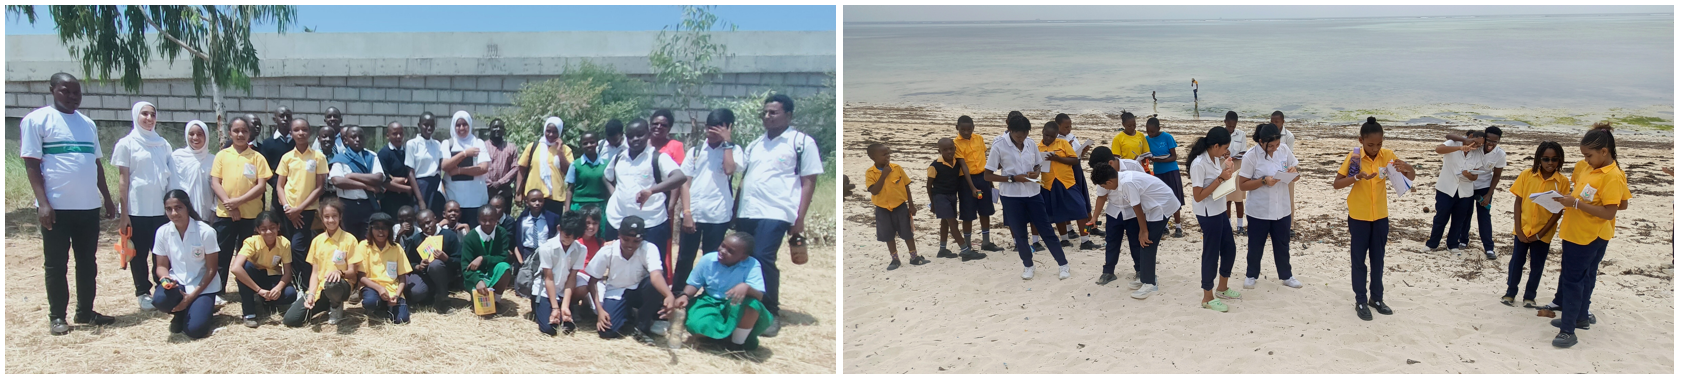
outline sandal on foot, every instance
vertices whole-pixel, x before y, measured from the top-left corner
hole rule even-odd
[[[1228,288],[1224,291],[1217,291],[1213,293],[1217,298],[1226,299],[1241,299],[1241,295],[1237,290]]]
[[[1229,310],[1228,306],[1226,305],[1218,299],[1214,299],[1203,303],[1200,305],[1204,308],[1224,313]]]

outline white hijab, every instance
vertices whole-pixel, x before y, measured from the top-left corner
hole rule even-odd
[[[125,138],[132,138],[146,147],[151,148],[156,148],[160,147],[167,151],[169,146],[168,141],[160,136],[155,130],[156,126],[155,120],[156,108],[152,103],[142,101],[134,104],[131,110],[132,130]],[[145,107],[153,107],[154,111],[154,122],[152,130],[147,130],[141,127],[140,122],[141,113]]]
[[[543,129],[538,132],[543,135],[546,144],[552,147],[556,144],[560,143],[559,136],[563,136],[565,126],[563,120],[556,116],[550,116],[544,121]],[[554,125],[557,129],[557,140],[553,141],[547,141],[546,130],[548,125]]]
[[[205,133],[205,141],[203,146],[196,149],[192,147],[190,141],[183,147],[175,150],[171,156],[171,160],[178,171],[174,178],[175,182],[172,187],[186,191],[192,201],[194,209],[201,215],[212,215],[218,202],[210,186],[210,171],[214,158],[209,149],[210,144],[207,125],[199,120],[193,120],[186,123],[183,136],[190,136],[190,130],[196,127]]]
[[[455,112],[449,125],[454,145],[463,150],[477,145],[473,143],[479,140],[473,132],[473,120],[470,114],[464,110]],[[455,133],[455,126],[460,120],[465,120],[468,125],[468,132],[464,135],[459,135]]]
[[[552,149],[562,142],[559,136],[563,136],[564,128],[564,123],[561,118],[554,116],[549,116],[544,123],[542,132],[546,145]],[[550,158],[543,160],[544,167],[538,170],[540,177],[545,188],[545,194],[552,195],[554,192],[553,184],[554,182],[553,173],[558,166],[560,157],[544,154]],[[549,142],[546,132],[546,128],[550,125],[554,125],[557,129],[557,139]]]

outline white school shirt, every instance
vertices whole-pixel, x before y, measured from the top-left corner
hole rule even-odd
[[[553,272],[554,280],[558,292],[573,287],[565,281],[569,270],[584,270],[587,251],[583,244],[573,239],[569,247],[564,247],[560,235],[554,237],[543,241],[539,246],[537,251],[541,258],[537,274],[534,279],[530,293],[536,297],[542,302],[546,302],[548,294],[540,271],[547,268]]]
[[[1475,149],[1471,152],[1465,152],[1455,151],[1442,155],[1443,163],[1435,186],[1436,190],[1456,198],[1467,198],[1474,195],[1474,181],[1463,177],[1462,171],[1475,169],[1483,159],[1482,149]],[[1447,140],[1444,145],[1455,147],[1464,146],[1459,141]]]
[[[439,175],[441,161],[444,157],[441,145],[436,141],[422,136],[418,136],[406,141],[404,150],[405,154],[404,164],[412,169],[412,175],[416,178],[424,178]]]
[[[182,147],[171,153],[172,164],[177,172],[172,177],[171,189],[181,189],[187,192],[195,210],[202,216],[214,215],[215,208],[221,203],[215,196],[210,184],[210,170],[213,166],[214,153],[208,153],[201,155],[195,154],[190,147]]]
[[[1230,132],[1230,143],[1228,147],[1229,152],[1234,154],[1246,152],[1248,148],[1248,143],[1247,134],[1240,128],[1232,128]]]
[[[729,222],[733,214],[733,199],[730,189],[731,176],[724,173],[723,166],[724,151],[730,151],[733,158],[739,163],[743,159],[743,154],[739,147],[732,145],[726,148],[723,143],[718,147],[712,147],[705,142],[689,149],[681,167],[685,175],[689,177],[689,186],[690,208],[696,223],[716,224]]]
[[[479,208],[488,203],[487,171],[484,175],[474,176],[472,180],[457,181],[449,179],[449,175],[443,175],[447,188],[447,198],[455,201],[463,208]],[[440,145],[446,155],[452,156],[469,148],[477,147],[479,151],[471,165],[460,165],[464,166],[475,166],[492,161],[483,139],[473,139],[471,146],[461,146],[456,144],[453,138]]]
[[[658,250],[654,244],[644,241],[629,259],[624,258],[620,250],[622,239],[602,244],[594,259],[586,265],[585,273],[594,278],[601,278],[605,285],[604,299],[621,299],[625,290],[636,290],[642,280],[647,278],[653,270],[663,270],[658,255]]]
[[[761,135],[743,149],[743,158],[738,158],[738,165],[744,164],[740,206],[738,216],[742,218],[778,220],[792,224],[798,215],[803,186],[800,177],[823,174],[824,170],[819,147],[812,137],[791,127],[773,139]]]
[[[103,157],[94,121],[77,111],[69,114],[61,113],[50,105],[30,112],[19,123],[21,157],[40,159],[42,176],[49,206],[58,210],[93,210],[102,207],[103,199],[97,187],[98,159]]]
[[[1248,192],[1246,206],[1246,216],[1264,220],[1278,220],[1291,215],[1289,187],[1287,183],[1281,182],[1271,186],[1264,185]],[[1299,163],[1288,145],[1281,144],[1269,158],[1260,145],[1252,146],[1246,153],[1237,175],[1251,179],[1259,179],[1284,172],[1291,167],[1296,167]]]
[[[1482,164],[1480,170],[1488,171],[1488,174],[1479,176],[1474,182],[1474,189],[1485,189],[1490,188],[1494,177],[1492,171],[1496,168],[1505,168],[1507,165],[1507,153],[1499,146],[1483,154]]]
[[[1106,196],[1105,213],[1122,220],[1129,220],[1137,217],[1132,206],[1143,206],[1145,221],[1150,222],[1165,220],[1178,210],[1182,204],[1174,195],[1171,188],[1159,178],[1144,172],[1129,171],[1117,173],[1117,186],[1115,190],[1109,190],[1097,185],[1100,196]]]
[[[367,190],[339,188],[337,193],[339,198],[355,200],[363,200],[370,199]],[[332,163],[329,167],[328,179],[343,177],[354,172],[347,165],[342,163]],[[377,157],[373,160],[370,174],[384,174],[384,169]]]
[[[1288,130],[1281,127],[1281,145],[1286,147],[1290,147],[1293,149],[1296,143],[1296,138],[1292,132]]]
[[[666,222],[668,218],[665,193],[654,193],[639,206],[635,203],[638,192],[656,185],[652,160],[657,158],[662,180],[670,180],[670,173],[674,171],[682,172],[680,166],[670,157],[648,146],[635,158],[631,158],[628,151],[620,153],[607,167],[604,172],[604,178],[613,181],[614,190],[605,206],[609,225],[617,229],[626,216],[638,216],[645,220],[645,226],[654,227]]]
[[[1051,171],[1050,164],[1044,160],[1044,154],[1038,150],[1036,140],[1031,137],[1025,138],[1021,149],[1017,149],[1007,134],[994,139],[989,148],[985,169],[991,170],[997,175],[1008,177],[1025,174],[1035,171],[1046,174]],[[1007,197],[1031,197],[1039,194],[1042,187],[1038,182],[1001,182],[996,184],[999,195]],[[1040,175],[1039,181],[1050,180],[1046,176]]]
[[[173,222],[167,222],[157,230],[152,251],[155,256],[166,256],[170,264],[169,276],[179,282],[184,293],[191,293],[198,287],[205,277],[212,277],[209,286],[200,294],[211,294],[223,291],[223,282],[218,273],[209,271],[205,258],[209,255],[214,255],[220,253],[215,230],[205,222],[193,220],[188,223],[188,229],[183,237]],[[225,266],[229,263],[218,263]]]
[[[166,191],[171,188],[175,171],[172,163],[170,146],[148,146],[138,139],[124,137],[115,144],[111,161],[113,166],[130,168],[130,184],[126,200],[129,215],[147,217],[164,215],[163,199]]]
[[[626,141],[621,140],[620,145],[615,146],[609,145],[607,139],[603,138],[599,140],[597,150],[597,158],[603,160],[609,160],[617,156],[626,149]]]
[[[1193,160],[1190,171],[1190,177],[1193,191],[1197,187],[1209,187],[1219,176],[1223,170],[1222,163],[1224,157],[1213,157],[1205,153]],[[1187,194],[1191,201],[1195,215],[1209,217],[1217,216],[1226,212],[1225,202],[1227,197],[1223,196],[1219,197],[1210,196],[1201,201],[1195,201],[1195,194]],[[1235,182],[1236,173],[1227,182]]]
[[[1082,140],[1071,134],[1067,134],[1065,135],[1059,135],[1058,138],[1059,139],[1069,142],[1075,153],[1078,154],[1082,152],[1084,147],[1090,142],[1086,140]]]

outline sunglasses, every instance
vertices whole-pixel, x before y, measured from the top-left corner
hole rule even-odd
[[[1536,159],[1540,162],[1544,162],[1548,163],[1555,162],[1562,162],[1562,158],[1552,157],[1543,157]]]

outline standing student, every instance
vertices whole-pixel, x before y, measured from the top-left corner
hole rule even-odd
[[[128,263],[140,310],[151,309],[150,294],[153,280],[148,260],[153,243],[154,232],[169,220],[164,215],[162,204],[157,202],[171,186],[176,171],[170,159],[170,143],[155,131],[157,111],[150,102],[137,102],[131,111],[133,126],[130,133],[119,140],[113,148],[111,164],[119,169],[119,193],[124,198],[119,204],[118,230],[123,231],[131,226],[132,230],[124,233],[131,234],[136,254]]]
[[[1202,230],[1203,236],[1201,270],[1201,285],[1203,294],[1200,304],[1203,308],[1226,313],[1230,308],[1221,299],[1241,299],[1241,293],[1226,286],[1235,260],[1235,243],[1230,222],[1225,211],[1226,198],[1214,196],[1218,187],[1234,180],[1238,166],[1230,156],[1230,146],[1233,141],[1228,128],[1214,127],[1191,145],[1189,155],[1192,161],[1188,164],[1192,186],[1193,211]],[[1217,289],[1213,283],[1217,274],[1219,280]]]
[[[404,290],[413,269],[404,252],[393,239],[392,232],[393,218],[389,215],[379,211],[369,217],[365,233],[367,240],[358,244],[357,249],[361,251],[360,255],[363,259],[358,268],[365,268],[359,279],[363,309],[368,315],[368,321],[372,323],[375,313],[385,314],[389,322],[395,324],[404,324],[410,321],[409,305]]]
[[[1197,81],[1193,77],[1192,81],[1193,97],[1193,102],[1199,102],[1200,100],[1198,95],[1199,85]]]
[[[1300,288],[1303,284],[1294,278],[1289,261],[1289,248],[1292,214],[1290,207],[1288,183],[1274,177],[1286,173],[1297,174],[1298,162],[1290,147],[1283,145],[1278,127],[1272,124],[1260,124],[1252,138],[1257,143],[1246,152],[1238,173],[1238,190],[1249,191],[1253,197],[1247,217],[1250,225],[1257,228],[1249,233],[1245,289],[1253,289],[1261,271],[1261,259],[1268,237],[1272,239],[1274,260],[1283,285],[1293,288]],[[1300,180],[1298,176],[1288,181],[1293,182]]]
[[[1435,186],[1436,192],[1435,215],[1433,219],[1430,236],[1426,242],[1426,246],[1434,251],[1442,239],[1446,228],[1447,249],[1451,252],[1457,252],[1468,238],[1462,238],[1460,234],[1468,234],[1470,218],[1474,200],[1474,181],[1484,174],[1476,172],[1484,158],[1480,147],[1483,141],[1484,133],[1480,131],[1469,131],[1464,136],[1449,135],[1447,141],[1435,148],[1435,152],[1442,155],[1443,163]]]
[[[1224,120],[1224,127],[1229,133],[1230,144],[1227,149],[1231,154],[1234,166],[1241,167],[1243,153],[1247,151],[1247,135],[1242,129],[1237,127],[1239,117],[1235,111],[1227,111]],[[1246,191],[1236,190],[1226,197],[1226,208],[1228,212],[1234,211],[1235,205],[1235,213],[1230,214],[1235,221],[1235,234],[1241,236],[1247,236],[1247,232],[1245,222],[1244,203],[1246,199]]]
[[[1052,235],[1057,236],[1058,242],[1046,242],[1052,244],[1059,244],[1064,247],[1073,247],[1073,235],[1066,235],[1069,223],[1088,217],[1090,210],[1090,206],[1084,193],[1076,186],[1078,182],[1075,173],[1078,163],[1078,152],[1065,140],[1059,138],[1060,126],[1056,121],[1045,123],[1041,131],[1041,139],[1036,146],[1039,151],[1045,153],[1044,160],[1050,168],[1050,175],[1040,182],[1044,192],[1044,201],[1048,220],[1056,226],[1056,232]]]
[[[340,134],[343,129],[343,116],[341,111],[335,107],[330,106],[323,112],[323,127],[329,130],[319,134],[311,149],[323,152],[329,159],[334,155],[345,150]]]
[[[486,175],[487,194],[492,197],[500,197],[511,199],[523,191],[514,188],[515,182],[522,170],[518,167],[518,160],[521,150],[515,145],[510,145],[505,139],[505,123],[499,118],[493,118],[489,124],[485,146],[486,150],[490,156],[490,169]]]
[[[363,143],[362,128],[358,126],[348,126],[341,133],[341,139],[345,141],[346,150],[330,160],[328,182],[339,188],[338,197],[345,206],[343,227],[359,240],[366,238],[368,220],[378,209],[374,203],[374,197],[384,190],[384,185],[388,177],[375,154],[365,149]]]
[[[689,317],[685,326],[690,332],[714,339],[729,339],[726,350],[752,350],[758,347],[757,336],[772,324],[773,318],[761,302],[765,285],[759,263],[747,253],[751,251],[752,237],[744,232],[737,232],[725,240],[716,251],[703,257],[676,300],[674,308],[689,310]]]
[[[224,149],[218,152],[211,169],[212,188],[223,205],[217,212],[218,219],[214,225],[219,240],[217,245],[223,247],[235,247],[254,232],[254,217],[264,209],[263,198],[266,188],[263,183],[272,175],[263,156],[249,146],[249,138],[253,133],[250,122],[242,117],[237,117],[228,123],[232,141],[231,149]],[[221,251],[221,262],[231,262],[233,249]],[[220,278],[227,279],[226,266],[220,268]]]
[[[1155,116],[1151,116],[1146,122],[1146,140],[1152,154],[1151,160],[1154,175],[1165,183],[1172,189],[1174,194],[1182,203],[1184,199],[1180,168],[1178,163],[1177,142],[1171,134],[1161,131],[1161,123]],[[1173,232],[1172,237],[1179,238],[1184,236],[1181,228],[1182,222],[1179,210],[1175,210],[1173,214]]]
[[[496,219],[500,216],[496,210],[489,208],[482,208],[476,215],[480,222],[462,240],[463,254],[460,262],[464,288],[479,294],[493,295],[498,303],[501,298],[501,293],[514,285],[514,264],[509,256],[511,241],[510,233],[497,225]]]
[[[1123,126],[1123,130],[1112,139],[1110,148],[1115,158],[1123,160],[1135,160],[1142,154],[1151,152],[1146,135],[1136,130],[1136,118],[1132,113],[1124,111],[1121,116]]]
[[[1082,140],[1072,134],[1072,119],[1066,114],[1059,113],[1055,119],[1059,129],[1058,138],[1069,143],[1072,149],[1078,153],[1076,157],[1088,157],[1091,153],[1095,143]],[[1093,211],[1089,201],[1091,199],[1084,166],[1077,160],[1072,166],[1076,184],[1071,188],[1080,194],[1079,199],[1086,200],[1085,208],[1082,213],[1083,217],[1088,216]],[[1079,250],[1098,249],[1096,244],[1091,242],[1089,238],[1090,231],[1085,227],[1092,221],[1088,218],[1079,220],[1076,228],[1080,241]],[[1074,239],[1075,233],[1071,231],[1067,237],[1068,241]]]
[[[404,166],[412,169],[409,174],[410,182],[416,184],[413,190],[416,203],[438,215],[443,212],[443,198],[439,192],[441,182],[440,165],[445,154],[439,142],[434,139],[436,119],[432,113],[426,112],[419,116],[417,135],[404,143],[406,155],[403,160]]]
[[[211,169],[214,163],[215,155],[208,150],[208,128],[202,121],[193,120],[186,123],[184,135],[188,144],[172,152],[170,160],[176,171],[172,178],[171,188],[185,190],[193,202],[192,208],[202,216],[213,216],[218,206],[215,195],[210,186]]]
[[[625,149],[624,140],[624,123],[616,118],[610,119],[603,125],[603,136],[602,143],[598,144],[596,149],[598,156],[608,159],[612,159]]]
[[[1005,224],[1009,226],[1018,253],[1025,268],[1022,274],[1024,280],[1032,279],[1034,270],[1033,251],[1028,242],[1028,225],[1037,228],[1045,239],[1054,239],[1040,186],[1033,182],[1037,180],[1052,180],[1048,177],[1041,179],[1041,173],[1049,173],[1051,169],[1043,153],[1034,147],[1038,142],[1028,137],[1032,124],[1026,117],[1016,116],[1007,120],[1008,134],[993,141],[992,146],[987,156],[986,179],[995,182],[1005,182],[997,187],[1001,198]],[[1060,244],[1048,244],[1048,248],[1059,267],[1059,278],[1064,280],[1072,276]]]
[[[886,243],[891,260],[886,269],[895,271],[900,265],[896,245],[894,241],[896,237],[904,240],[911,256],[910,264],[915,265],[927,264],[928,260],[917,254],[913,232],[912,219],[916,210],[914,203],[909,200],[910,179],[900,166],[890,162],[890,150],[885,144],[873,143],[867,149],[868,155],[874,164],[866,170],[865,177],[874,211],[877,240]]]
[[[1609,241],[1615,236],[1616,213],[1624,208],[1631,197],[1625,173],[1618,162],[1614,137],[1609,123],[1600,122],[1584,135],[1579,148],[1585,159],[1576,163],[1571,180],[1574,185],[1570,196],[1554,197],[1566,207],[1561,223],[1560,235],[1564,239],[1559,290],[1563,312],[1561,318],[1552,320],[1551,324],[1561,330],[1552,342],[1555,347],[1568,348],[1579,342],[1574,330],[1583,329],[1597,321],[1589,311],[1600,265],[1606,253]]]
[[[1285,116],[1282,111],[1276,110],[1269,117],[1269,121],[1278,128],[1282,145],[1293,150],[1297,148],[1296,143],[1296,139],[1292,131],[1286,128],[1285,123]],[[1294,194],[1295,182],[1288,183],[1289,201],[1289,206],[1292,216],[1295,209],[1295,201]],[[1295,229],[1294,219],[1289,224],[1290,230],[1289,234],[1291,238],[1297,238],[1297,233]]]
[[[741,148],[730,141],[735,116],[730,109],[720,108],[709,112],[706,121],[705,141],[689,148],[680,166],[691,180],[684,183],[684,196],[679,201],[683,223],[676,263],[672,274],[675,291],[680,291],[693,267],[697,255],[716,250],[725,237],[734,213],[735,192],[731,185],[734,174],[739,171],[738,161],[742,159]]]
[[[1514,299],[1518,294],[1518,286],[1523,274],[1523,266],[1527,260],[1529,264],[1529,278],[1524,289],[1522,302],[1525,308],[1537,308],[1535,296],[1546,265],[1546,261],[1552,239],[1564,213],[1554,213],[1528,198],[1532,194],[1555,191],[1561,194],[1571,193],[1572,183],[1559,170],[1564,160],[1564,150],[1560,144],[1550,141],[1544,141],[1538,146],[1532,168],[1519,174],[1509,190],[1514,196],[1514,246],[1508,268],[1508,286],[1500,301],[1507,306],[1517,306]]]
[[[290,132],[291,124],[293,119],[292,114],[288,107],[282,106],[276,109],[271,119],[273,123],[273,132],[256,144],[256,148],[269,164],[271,172],[279,172],[278,166],[285,153],[294,150],[295,143]],[[283,210],[278,182],[279,176],[271,176],[268,181],[268,186],[276,191],[269,204],[267,209],[278,210]],[[211,198],[200,199],[196,194],[190,194],[196,202],[211,199]],[[201,215],[210,215],[210,213],[201,212]]]
[[[540,205],[543,209],[558,216],[568,209],[567,203],[572,197],[567,175],[572,165],[573,151],[561,139],[565,123],[558,117],[551,116],[544,121],[541,140],[533,143],[518,157],[517,184],[514,189],[523,196],[536,189],[547,196]]]
[[[294,149],[284,154],[276,174],[281,194],[277,194],[286,220],[283,224],[290,233],[292,254],[293,272],[301,275],[301,285],[313,284],[311,277],[315,274],[308,256],[316,234],[310,225],[317,219],[317,211],[329,172],[327,159],[318,151],[310,148],[310,127],[305,119],[294,119],[290,125]]]
[[[989,149],[985,141],[973,134],[974,126],[972,119],[966,115],[958,117],[956,128],[959,134],[953,141],[956,147],[956,157],[965,163],[967,172],[965,176],[970,183],[970,187],[976,190],[981,195],[974,197],[959,197],[959,217],[963,223],[963,239],[970,242],[973,222],[979,218],[981,239],[980,250],[1001,252],[1002,248],[994,244],[990,239],[991,218],[995,213],[993,184],[984,177]]]
[[[423,209],[416,214],[417,227],[416,232],[405,238],[404,249],[409,261],[414,267],[406,280],[409,284],[404,297],[416,304],[431,304],[439,314],[447,314],[449,291],[456,282],[461,247],[459,235],[455,230],[444,227],[434,213],[429,210]]]
[[[184,333],[191,339],[204,338],[212,332],[213,325],[214,301],[225,286],[219,275],[220,257],[216,231],[201,221],[184,191],[177,189],[168,192],[163,199],[164,208],[170,221],[156,230],[152,252],[157,258],[156,275],[161,279],[153,297],[154,307],[173,315],[169,328],[170,333]],[[235,146],[242,143],[236,140]]]
[[[574,322],[569,308],[576,294],[573,290],[578,277],[577,272],[585,268],[587,254],[585,246],[576,240],[585,230],[585,219],[581,212],[566,212],[558,227],[559,233],[541,243],[537,251],[538,263],[538,274],[530,284],[518,284],[523,287],[528,285],[533,314],[540,332],[554,336],[558,327]],[[572,331],[569,325],[566,332]]]
[[[537,254],[541,244],[548,240],[558,232],[557,227],[560,221],[560,215],[543,209],[545,199],[541,191],[537,189],[532,189],[525,198],[527,205],[517,219],[513,228],[507,232],[513,235],[512,245],[519,261],[523,265]],[[523,293],[525,288],[515,287],[516,291],[523,296],[529,297],[531,293]],[[526,284],[518,284],[522,287]]]
[[[644,239],[659,248],[659,258],[663,262],[669,248],[671,228],[666,199],[672,191],[679,188],[687,179],[680,167],[673,159],[648,145],[648,127],[645,121],[633,120],[626,131],[627,147],[605,170],[604,176],[613,195],[606,203],[606,215],[609,226],[616,229],[627,216],[637,216],[651,224]]]
[[[1484,129],[1484,141],[1482,147],[1483,159],[1477,167],[1481,174],[1474,180],[1473,207],[1476,217],[1475,221],[1479,227],[1479,235],[1487,259],[1492,260],[1496,259],[1492,228],[1490,223],[1492,198],[1495,194],[1507,163],[1507,153],[1498,146],[1503,134],[1501,129],[1493,125]],[[1460,247],[1469,246],[1468,233],[1461,236]]]
[[[256,234],[246,239],[230,264],[230,271],[239,287],[238,291],[241,299],[242,317],[245,327],[256,328],[262,323],[258,320],[259,312],[268,307],[282,307],[290,305],[296,300],[297,294],[291,282],[293,277],[292,258],[289,240],[279,237],[283,218],[278,210],[267,210],[257,215]]]
[[[765,306],[773,315],[780,316],[780,272],[775,261],[785,235],[791,248],[805,246],[805,221],[816,186],[816,177],[824,171],[817,141],[809,135],[791,129],[796,105],[788,95],[778,94],[763,100],[760,116],[765,132],[743,149],[745,166],[737,217],[737,229],[752,234],[755,239],[753,256],[761,263],[766,280]],[[781,322],[768,327],[761,336],[774,337],[779,333]]]
[[[487,180],[489,169],[492,163],[490,154],[484,142],[473,134],[473,120],[470,114],[463,110],[455,113],[452,117],[452,138],[445,141],[441,149],[449,155],[442,161],[440,168],[448,177],[446,178],[447,198],[458,203],[463,214],[470,216],[466,222],[471,226],[476,226],[479,220],[477,210],[487,204],[489,199]]]
[[[1352,285],[1355,296],[1357,317],[1367,321],[1372,320],[1371,308],[1384,315],[1390,315],[1394,312],[1383,302],[1382,276],[1386,246],[1390,229],[1388,207],[1388,175],[1405,175],[1410,181],[1416,175],[1410,165],[1396,157],[1392,151],[1383,147],[1384,130],[1374,117],[1369,117],[1360,129],[1359,148],[1345,158],[1333,182],[1333,189],[1340,189],[1352,186],[1347,199],[1351,252]],[[1392,164],[1399,173],[1387,172]],[[1368,293],[1367,276],[1371,279]],[[1369,269],[1366,262],[1369,257],[1371,263]]]
[[[360,272],[367,269],[361,267],[365,260],[355,238],[341,228],[343,205],[335,200],[330,200],[321,204],[320,213],[325,231],[313,239],[307,259],[315,272],[310,278],[311,283],[306,294],[290,307],[284,317],[284,324],[290,327],[301,327],[310,316],[320,311],[319,306],[326,306],[329,316],[326,324],[335,325],[342,319],[343,305],[353,288],[351,284],[359,284]]]
[[[566,181],[573,192],[568,211],[583,211],[587,209],[593,210],[599,223],[604,223],[597,226],[598,231],[606,229],[601,213],[606,201],[610,198],[611,192],[604,177],[608,162],[613,156],[601,156],[597,134],[593,132],[584,132],[580,139],[583,156],[576,160],[567,168]]]
[[[400,215],[400,211],[406,206],[416,205],[416,201],[413,195],[415,183],[411,181],[411,173],[412,169],[405,165],[407,154],[403,141],[404,127],[398,122],[391,122],[384,128],[387,145],[381,148],[377,154],[379,163],[390,180],[384,184],[385,191],[380,194],[379,203],[381,211],[391,215]]]
[[[66,335],[71,329],[65,321],[70,296],[66,277],[72,249],[76,260],[77,314],[74,320],[79,324],[110,325],[116,319],[93,311],[97,282],[97,252],[101,199],[106,219],[115,218],[117,210],[109,193],[100,159],[103,155],[94,121],[78,111],[82,96],[80,82],[68,73],[56,73],[48,79],[54,104],[33,110],[19,122],[21,155],[34,199],[43,242],[44,266],[51,335]]]
[[[1129,246],[1136,278],[1129,283],[1130,288],[1135,290],[1130,296],[1135,299],[1145,299],[1158,290],[1158,278],[1156,274],[1157,250],[1170,214],[1181,207],[1180,201],[1173,197],[1173,192],[1158,178],[1140,171],[1116,172],[1106,164],[1094,171],[1093,180],[1103,190],[1096,200],[1108,216],[1109,237],[1120,234],[1133,238]],[[1107,248],[1104,268],[1106,276],[1100,276],[1100,285],[1118,279],[1112,272],[1118,258],[1118,241],[1105,242]]]
[[[634,328],[642,341],[651,342],[650,329],[655,316],[664,316],[674,304],[674,298],[664,280],[664,273],[657,255],[659,250],[652,243],[643,241],[644,221],[638,216],[632,215],[624,218],[618,232],[620,238],[603,246],[600,257],[590,261],[585,270],[590,277],[588,287],[593,293],[589,296],[599,313],[597,328],[599,336],[604,339],[618,338],[629,332],[624,329],[634,321]],[[598,289],[596,283],[605,283],[606,287]],[[636,308],[634,318],[629,314]]]
[[[683,142],[669,138],[669,132],[674,120],[673,112],[668,109],[659,109],[654,111],[648,119],[649,129],[648,145],[674,158],[679,164],[683,164],[684,146]]]
[[[928,171],[928,178],[927,188],[931,202],[932,211],[940,221],[940,242],[941,248],[936,257],[943,258],[961,258],[966,261],[984,258],[985,254],[975,251],[967,235],[960,235],[958,216],[961,199],[966,197],[975,200],[981,199],[981,191],[973,186],[966,161],[956,155],[956,146],[952,138],[942,138],[936,143],[940,157],[930,164]],[[953,254],[946,246],[948,236],[954,240],[962,236],[959,241],[960,253]]]

